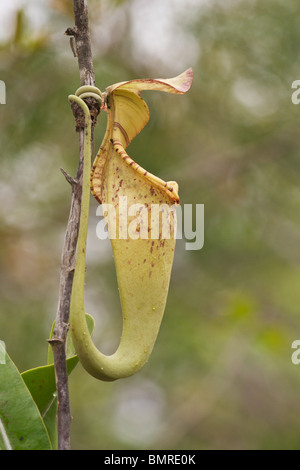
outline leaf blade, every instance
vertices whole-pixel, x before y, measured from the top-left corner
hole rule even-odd
[[[1,446],[6,449],[21,450],[50,450],[52,448],[46,428],[37,406],[32,397],[19,371],[7,353],[5,353],[5,363],[0,363],[0,417],[1,423],[0,427],[1,441]],[[0,342],[0,347],[3,351],[3,346]]]

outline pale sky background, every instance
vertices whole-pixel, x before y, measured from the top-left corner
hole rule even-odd
[[[133,52],[143,61],[148,62],[152,60],[172,63],[180,58],[181,66],[189,68],[199,54],[199,46],[192,34],[183,31],[178,25],[183,24],[190,15],[199,14],[199,9],[213,4],[212,0],[150,0],[132,0],[129,6],[132,28],[132,35],[139,39],[134,44],[135,49]],[[0,8],[0,42],[8,38],[14,23],[16,9],[24,8],[26,12],[26,18],[32,31],[49,27],[49,18],[51,10],[51,0],[10,0],[9,2],[2,0]],[[111,34],[109,24],[105,34]],[[114,18],[110,18],[108,22],[114,23]],[[108,0],[102,0],[105,7]],[[101,37],[101,41],[105,41],[105,37]]]

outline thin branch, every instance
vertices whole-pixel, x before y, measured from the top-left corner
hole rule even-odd
[[[81,85],[95,85],[95,80],[93,68],[93,64],[89,29],[87,1],[85,0],[73,0],[73,6],[75,22],[75,27],[66,29],[66,34],[70,36],[74,36],[76,41],[76,49],[78,60],[79,69]]]
[[[70,450],[70,437],[71,415],[69,398],[68,379],[66,363],[66,342],[69,326],[69,318],[70,302],[73,279],[80,215],[82,183],[84,129],[80,119],[79,111],[75,105],[72,109],[76,122],[76,129],[79,134],[79,161],[77,173],[74,179],[64,171],[62,171],[67,180],[71,184],[72,194],[70,211],[61,258],[59,297],[55,328],[53,338],[49,341],[52,347],[54,360],[58,403],[57,418],[58,442],[58,450]],[[66,34],[74,37],[78,61],[81,85],[95,85],[88,18],[87,0],[73,0],[75,27],[67,29]],[[91,110],[94,126],[99,112],[99,106],[92,98],[87,100],[88,105]]]
[[[69,184],[72,186],[78,183],[79,182],[70,175],[62,168],[60,168],[60,170],[65,177]]]

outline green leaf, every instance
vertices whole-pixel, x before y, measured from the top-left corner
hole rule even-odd
[[[53,449],[57,450],[58,437],[57,430],[56,420],[57,414],[57,398],[54,399],[54,400],[47,411],[47,412],[43,418],[46,426]]]
[[[56,387],[54,364],[43,366],[28,370],[22,373],[22,377],[28,388],[44,420],[48,433],[51,438],[53,448],[56,448],[56,440],[57,436],[56,431],[56,410],[57,406]],[[72,357],[67,359],[67,371],[69,375],[77,364],[78,360],[77,356]]]
[[[6,359],[1,361],[0,366],[0,448],[8,450],[51,450],[51,445],[47,431],[37,406],[23,380],[17,368],[4,349],[4,345],[0,342],[1,357]]]
[[[37,405],[40,412],[43,416],[46,414],[48,409],[55,398],[56,386],[54,364],[50,364],[45,366],[42,366],[25,371],[21,374],[23,379],[27,386],[33,398]],[[79,361],[76,355],[72,357],[67,359],[67,368],[68,374],[70,374]]]
[[[55,373],[53,359],[52,349],[49,345],[48,358],[49,364],[28,370],[22,373],[22,377],[28,388],[43,418],[51,440],[53,448],[56,448],[57,433],[56,432],[56,410],[57,406]],[[70,337],[68,338],[67,359],[67,373],[69,375],[78,363],[78,358],[75,354],[73,343]],[[90,331],[92,335],[94,328],[94,319],[90,315],[86,314],[87,322]],[[55,322],[54,322],[51,329],[50,338],[53,336]]]

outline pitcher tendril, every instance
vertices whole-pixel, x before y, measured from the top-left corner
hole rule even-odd
[[[192,84],[192,68],[178,76],[170,79],[150,79],[121,82],[107,88],[104,94],[94,87],[82,87],[73,95],[69,96],[69,101],[74,101],[83,109],[85,118],[84,161],[81,211],[76,261],[70,307],[70,317],[71,329],[76,352],[84,368],[93,376],[101,380],[110,381],[133,375],[147,362],[156,340],[165,308],[168,292],[174,254],[176,233],[176,215],[172,208],[179,200],[177,183],[173,181],[166,182],[145,170],[128,155],[125,149],[147,123],[150,115],[147,105],[140,96],[141,91],[152,90],[164,91],[175,94],[185,94]],[[115,263],[122,310],[123,324],[121,340],[116,352],[109,356],[102,354],[93,343],[86,322],[84,303],[84,291],[87,231],[88,227],[90,189],[98,202],[115,210],[104,213],[108,231],[124,217],[123,210],[121,202],[126,198],[128,207],[151,207],[155,205],[164,209],[169,208],[168,219],[170,227],[168,238],[164,236],[161,217],[147,217],[147,225],[149,233],[158,233],[156,238],[126,237],[118,233],[116,238],[111,239]],[[91,120],[88,107],[82,99],[90,96],[103,101],[102,108],[108,115],[106,132],[91,171]],[[130,224],[132,220],[128,217],[125,229],[127,236],[131,229]],[[140,225],[135,231],[141,231]]]

